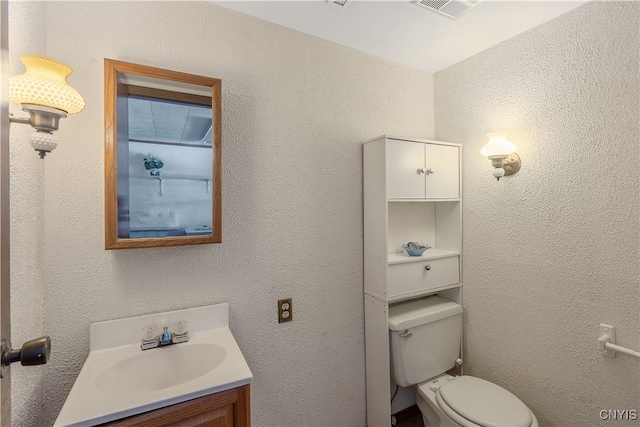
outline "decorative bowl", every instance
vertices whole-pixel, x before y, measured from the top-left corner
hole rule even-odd
[[[150,175],[158,177],[160,176],[160,170],[164,165],[161,159],[154,155],[149,153],[143,160],[145,169],[150,171]]]
[[[422,256],[422,254],[428,249],[432,247],[427,244],[423,244],[416,242],[408,242],[407,244],[403,245],[403,247],[409,256]]]
[[[164,164],[163,163],[160,159],[154,158],[146,158],[142,161],[144,161],[144,165],[146,170],[158,169],[162,168]]]

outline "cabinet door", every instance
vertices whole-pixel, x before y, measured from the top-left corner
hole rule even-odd
[[[387,164],[386,162],[387,174],[387,180],[388,198],[392,199],[405,198],[425,198],[425,175],[422,171],[425,166],[425,143],[420,143],[396,140],[387,140],[386,148]]]
[[[250,427],[250,418],[249,385],[230,390],[198,398],[123,419],[100,425],[111,427]]]
[[[426,198],[443,199],[457,199],[460,197],[459,192],[459,148],[455,146],[451,146],[431,144],[426,144],[426,167],[427,171],[426,178]]]

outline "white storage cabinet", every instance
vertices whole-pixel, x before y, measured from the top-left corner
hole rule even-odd
[[[414,140],[383,136],[364,143],[363,149],[364,191],[364,273],[367,397],[367,423],[369,427],[390,426],[392,411],[391,404],[392,386],[389,355],[388,310],[391,304],[435,294],[462,303],[461,272],[462,229],[461,216],[461,144],[427,140]],[[409,241],[427,243],[432,246],[420,257],[409,257],[401,246]],[[412,390],[401,390],[405,400],[413,398]]]

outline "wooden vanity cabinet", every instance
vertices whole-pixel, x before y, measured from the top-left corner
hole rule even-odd
[[[250,412],[250,386],[246,385],[237,388],[194,399],[155,410],[101,425],[111,427],[249,427],[251,423]]]

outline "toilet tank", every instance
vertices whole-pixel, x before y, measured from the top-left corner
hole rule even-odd
[[[394,305],[389,308],[389,321],[391,356],[392,369],[396,383],[403,387],[417,384],[444,373],[455,365],[455,360],[459,357],[462,323],[462,307],[458,304],[438,296],[424,298]]]

